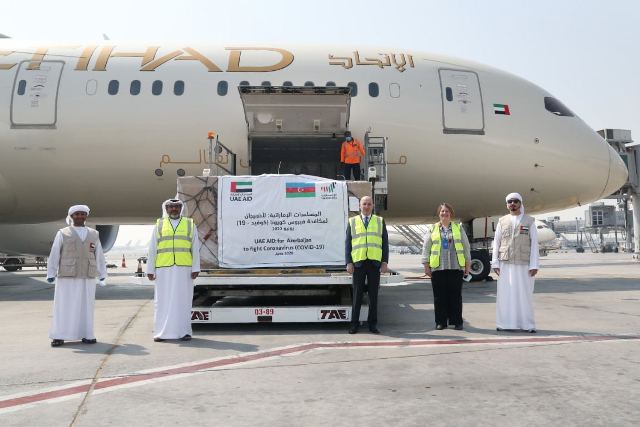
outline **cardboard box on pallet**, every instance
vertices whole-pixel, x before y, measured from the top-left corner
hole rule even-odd
[[[218,236],[217,229],[218,176],[208,176],[206,177],[180,177],[177,181],[177,194],[179,199],[183,201],[185,205],[183,215],[192,218],[198,230],[198,235],[201,242],[200,257],[202,269],[207,269],[218,268]]]

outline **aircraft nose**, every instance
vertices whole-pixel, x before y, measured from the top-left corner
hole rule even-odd
[[[608,179],[603,192],[599,198],[603,198],[608,196],[615,192],[627,182],[628,174],[627,168],[623,160],[613,148],[609,145],[609,170]]]

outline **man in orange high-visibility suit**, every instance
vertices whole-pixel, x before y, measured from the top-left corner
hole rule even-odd
[[[359,140],[353,138],[350,131],[345,131],[345,140],[342,144],[341,151],[341,161],[344,165],[344,176],[346,180],[351,180],[351,171],[353,171],[354,180],[359,181],[360,179],[360,167],[361,157],[364,156],[364,150],[362,144]]]

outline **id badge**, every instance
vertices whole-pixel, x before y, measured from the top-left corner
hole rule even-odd
[[[444,249],[449,249],[449,241],[447,237],[441,235],[442,247]]]

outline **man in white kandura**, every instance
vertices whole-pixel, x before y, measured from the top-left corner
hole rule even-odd
[[[537,231],[534,218],[524,214],[524,208],[522,196],[517,193],[512,193],[506,196],[507,207],[510,213],[500,218],[495,233],[491,266],[498,277],[497,286],[496,327],[497,331],[506,330],[522,330],[532,333],[536,332],[533,303],[534,280],[538,270],[538,248]]]
[[[150,242],[147,266],[147,275],[150,281],[156,281],[154,302],[155,306],[154,317],[154,341],[158,342],[168,339],[180,339],[184,341],[191,341],[191,311],[193,295],[193,281],[198,275],[200,271],[200,245],[197,230],[192,219],[183,217],[182,213],[183,203],[177,199],[171,199],[163,202],[163,218],[158,219],[154,228]]]
[[[71,225],[58,231],[55,237],[47,263],[47,279],[48,283],[54,283],[57,276],[57,282],[55,286],[53,320],[49,335],[52,340],[51,346],[55,347],[63,345],[65,340],[76,340],[81,339],[84,344],[92,344],[97,342],[94,333],[94,310],[96,283],[96,277],[100,278],[101,285],[103,285],[107,275],[105,258],[99,238],[99,233],[94,229],[86,227],[85,223],[90,210],[87,205],[74,205],[68,211],[67,223]]]

